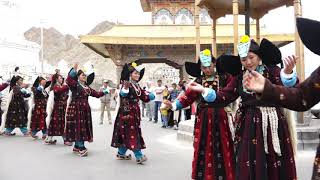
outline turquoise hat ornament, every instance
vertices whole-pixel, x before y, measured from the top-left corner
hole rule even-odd
[[[247,57],[250,47],[251,42],[249,36],[245,35],[243,36],[242,36],[239,43],[237,47],[238,53],[240,57],[240,58],[244,58]]]
[[[212,62],[212,60],[211,51],[208,49],[206,49],[200,52],[200,57],[201,65],[205,67],[210,67]]]

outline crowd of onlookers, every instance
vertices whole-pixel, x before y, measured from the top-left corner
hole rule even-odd
[[[155,85],[151,82],[147,82],[147,86],[143,88],[148,92],[153,92],[155,95],[155,99],[147,103],[142,102],[141,109],[141,113],[142,117],[146,117],[150,120],[148,121],[152,121],[157,124],[160,118],[162,124],[161,128],[172,128],[178,130],[179,125],[180,121],[187,120],[191,118],[191,107],[187,107],[181,110],[177,111],[173,111],[164,109],[160,109],[161,104],[163,100],[168,100],[173,102],[175,100],[182,94],[185,92],[186,81],[182,81],[178,83],[173,83],[170,85],[163,85],[161,80],[158,80]]]
[[[178,131],[179,124],[181,121],[191,119],[191,107],[187,107],[183,109],[178,111],[174,111],[162,109],[160,109],[163,100],[168,100],[172,102],[178,98],[182,94],[185,92],[185,86],[187,82],[186,81],[182,81],[178,83],[173,83],[169,85],[163,85],[161,80],[159,80],[155,83],[151,82],[147,82],[145,87],[142,88],[148,93],[153,92],[155,95],[155,99],[147,103],[141,102],[141,116],[148,118],[150,122],[158,123],[160,119],[161,121],[162,128],[172,128]],[[112,120],[110,111],[115,109],[113,103],[119,103],[117,98],[119,89],[110,87],[110,81],[105,80],[100,90],[109,89],[110,93],[100,98],[101,103],[100,118],[100,124],[103,124],[104,120],[104,112],[107,111],[107,115],[108,123],[112,125]]]

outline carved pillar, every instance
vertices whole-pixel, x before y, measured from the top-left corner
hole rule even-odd
[[[260,43],[260,38],[261,40],[260,33],[260,18],[257,18],[256,21],[256,42],[259,43]]]
[[[304,48],[301,40],[298,33],[297,28],[295,28],[295,55],[300,58],[296,65],[297,74],[299,78],[300,82],[302,82],[305,78],[305,73],[304,54]],[[302,13],[301,0],[294,0],[294,10],[295,18],[303,16],[302,15]],[[298,123],[304,124],[304,117],[303,113],[298,113],[297,118]]]
[[[237,50],[238,38],[239,34],[238,36],[239,30],[238,31],[239,27],[238,21],[239,7],[239,0],[233,0],[233,22],[234,38],[234,55],[237,55],[238,54]]]
[[[217,57],[217,47],[216,32],[216,24],[217,24],[216,22],[217,20],[214,14],[210,17],[212,18],[212,52],[213,56]]]
[[[196,63],[199,58],[200,52],[200,25],[199,14],[200,8],[201,7],[197,6],[199,0],[195,0],[195,13],[194,17],[195,25],[196,35],[195,33],[196,39],[196,57],[195,61]]]

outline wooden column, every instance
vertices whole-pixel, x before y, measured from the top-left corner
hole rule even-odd
[[[296,67],[297,65],[297,73],[300,80],[303,81],[305,78],[305,74],[304,57],[304,52],[303,45],[298,33],[297,28],[295,28],[295,55],[299,57],[299,62],[298,60]],[[303,16],[302,15],[301,0],[294,0],[294,8],[295,18]]]
[[[297,28],[295,28],[295,55],[300,58],[299,59],[296,65],[297,74],[299,78],[299,81],[302,82],[305,78],[305,74],[304,55],[304,48],[301,40],[298,33]],[[302,15],[302,13],[301,0],[294,0],[294,10],[295,18],[303,16]],[[304,117],[303,113],[298,113],[297,118],[298,123],[304,124]]]
[[[245,0],[245,34],[249,36],[250,38],[250,0]]]
[[[256,21],[256,42],[259,43],[260,43],[261,38],[260,35],[260,18],[257,18]]]
[[[217,57],[217,49],[216,34],[216,26],[217,22],[216,24],[217,18],[216,20],[215,15],[213,15],[211,16],[212,20],[212,52],[213,56]]]
[[[239,39],[238,41],[239,35],[239,26],[238,22],[239,6],[239,0],[233,0],[233,22],[234,38],[234,55],[237,55],[238,54],[237,50],[237,46]]]
[[[197,62],[199,58],[200,52],[200,22],[199,17],[200,7],[197,6],[199,0],[195,0],[195,12],[194,19],[195,25],[196,35],[195,33],[196,37],[196,57],[195,62]]]

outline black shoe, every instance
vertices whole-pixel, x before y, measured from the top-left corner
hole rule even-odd
[[[82,157],[88,156],[88,150],[84,147],[85,148],[80,148],[83,150],[79,150],[78,154],[81,158]]]
[[[147,161],[147,158],[144,154],[141,158],[137,159],[136,158],[136,163],[139,164],[143,164],[143,162]]]
[[[154,123],[158,123],[158,120],[155,120]]]
[[[131,154],[127,155],[121,155],[118,153],[116,157],[117,157],[118,160],[131,160],[132,159]]]

